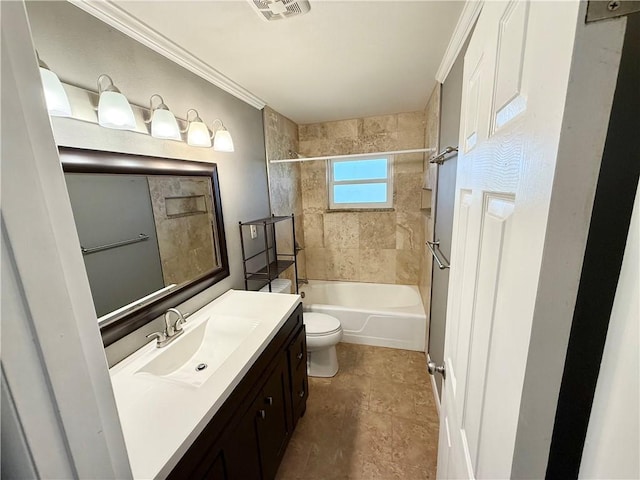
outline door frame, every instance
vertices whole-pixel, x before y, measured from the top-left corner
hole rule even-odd
[[[631,141],[637,133],[634,128],[640,125],[640,93],[637,88],[640,83],[640,69],[637,62],[640,57],[640,12],[628,17],[617,82],[593,207],[580,281],[567,349],[546,473],[547,478],[578,478],[585,441],[603,355],[607,333],[623,259],[640,172],[640,148],[637,142]]]
[[[545,399],[544,426],[532,425],[530,417],[519,420],[516,448],[523,454],[514,457],[513,478],[530,478],[532,473],[550,478],[577,478],[606,338],[607,329],[620,271],[638,180],[638,164],[632,160],[640,157],[638,146],[627,139],[632,138],[631,126],[640,124],[640,105],[638,93],[632,88],[639,83],[637,63],[633,66],[633,59],[640,58],[640,12],[625,18],[606,20],[599,26],[585,23],[587,2],[581,8],[576,33],[576,42],[581,42],[573,60],[572,73],[589,72],[589,51],[605,41],[615,45],[616,28],[623,30],[624,42],[616,89],[602,82],[602,78],[590,78],[591,85],[573,89],[578,95],[592,95],[613,96],[610,118],[595,120],[590,127],[595,132],[605,130],[604,150],[600,156],[582,146],[563,155],[574,155],[573,167],[579,167],[587,161],[597,180],[593,197],[581,199],[583,209],[593,207],[581,224],[585,239],[578,244],[586,250],[580,251],[577,284],[568,290],[568,295],[576,292],[575,305],[570,305],[569,318],[561,328],[550,328],[548,323],[533,326],[546,334],[563,331],[554,345],[554,353],[540,364],[540,349],[529,352],[522,407],[535,413],[540,396],[528,395],[545,381],[557,384],[557,390]],[[467,0],[436,77],[437,81],[444,82],[462,46],[469,36],[482,8],[482,1]],[[573,282],[565,277],[561,287]],[[530,377],[529,372],[536,369],[541,372]],[[607,69],[618,68],[613,60]],[[581,178],[590,176],[582,172]],[[605,258],[601,252],[609,252]]]
[[[1,3],[3,121],[2,166],[2,292],[7,295],[2,302],[2,332],[9,341],[2,343],[2,396],[10,401],[10,412],[1,412],[13,429],[13,436],[1,438],[19,454],[2,459],[3,472],[10,476],[29,470],[42,478],[131,478],[131,470],[110,380],[107,363],[61,166],[46,105],[24,1]]]

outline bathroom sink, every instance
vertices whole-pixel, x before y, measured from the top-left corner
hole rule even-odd
[[[240,345],[260,323],[257,319],[227,315],[214,315],[192,327],[187,324],[185,331],[180,337],[167,346],[157,350],[157,355],[134,373],[150,376],[160,379],[200,387]]]

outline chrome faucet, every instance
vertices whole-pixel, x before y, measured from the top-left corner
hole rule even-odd
[[[167,345],[181,335],[184,331],[183,325],[186,323],[186,318],[191,314],[183,314],[176,308],[170,308],[164,313],[165,327],[164,331],[158,332],[154,332],[148,335],[147,338],[157,338],[156,347],[161,348]],[[176,314],[177,318],[173,324],[171,321],[172,313]]]

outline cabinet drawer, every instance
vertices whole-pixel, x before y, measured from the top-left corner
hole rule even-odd
[[[304,324],[292,341],[289,347],[289,363],[292,374],[301,367],[306,368],[307,357],[306,346],[306,333]]]

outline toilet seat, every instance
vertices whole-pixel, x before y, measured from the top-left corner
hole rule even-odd
[[[303,315],[303,322],[306,328],[306,335],[314,337],[332,335],[342,330],[339,320],[329,315],[315,312],[305,312]]]

